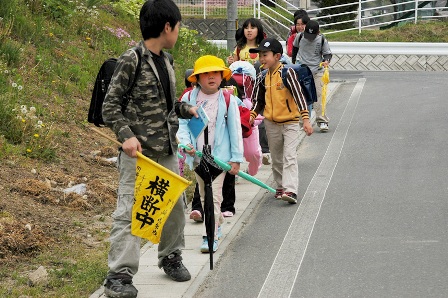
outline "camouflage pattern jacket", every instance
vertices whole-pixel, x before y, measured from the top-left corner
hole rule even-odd
[[[178,118],[174,111],[167,111],[166,96],[163,90],[156,67],[152,59],[152,54],[144,45],[143,40],[137,45],[142,53],[141,62],[141,72],[131,93],[131,99],[124,112],[120,111],[124,95],[132,83],[138,62],[135,51],[129,49],[118,58],[116,68],[103,103],[102,113],[105,124],[113,130],[117,137],[118,141],[123,142],[135,136],[142,145],[142,153],[149,158],[156,158],[175,153],[177,149],[175,136],[178,129]],[[165,61],[170,79],[170,90],[169,99],[173,101],[173,108],[176,100],[175,74],[167,56],[165,55]]]

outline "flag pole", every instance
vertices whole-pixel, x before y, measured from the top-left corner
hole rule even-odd
[[[90,127],[90,129],[104,137],[109,140],[120,146],[122,146],[122,143],[121,143],[114,138],[111,137],[99,130],[93,127]]]

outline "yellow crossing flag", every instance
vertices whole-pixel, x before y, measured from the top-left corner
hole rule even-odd
[[[164,225],[178,199],[191,182],[162,166],[138,152],[137,153],[136,178],[135,187],[135,200],[132,211],[131,234],[148,240],[155,244],[160,242],[161,233]]]

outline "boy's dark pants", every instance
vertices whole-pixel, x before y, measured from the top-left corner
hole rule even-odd
[[[259,135],[259,140],[263,155],[265,153],[270,153],[266,132],[264,121],[264,120],[258,125]]]

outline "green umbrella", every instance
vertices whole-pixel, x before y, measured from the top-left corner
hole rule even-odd
[[[243,171],[238,171],[238,175],[246,180],[266,189],[271,192],[273,193],[277,192],[275,190],[256,178],[248,174]],[[225,171],[229,171],[232,167],[227,163],[222,161],[215,157],[213,157],[215,163]],[[190,149],[187,145],[179,144],[178,147],[184,149]],[[202,152],[198,151],[195,152],[198,157],[202,157]]]

